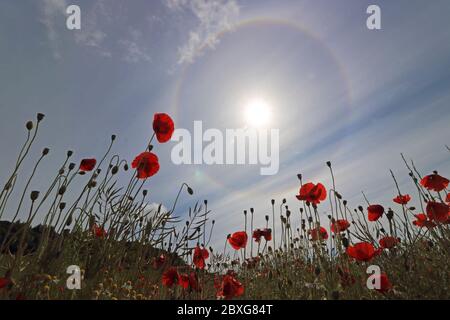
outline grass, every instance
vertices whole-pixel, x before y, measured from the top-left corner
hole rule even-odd
[[[420,208],[411,208],[392,175],[400,197],[391,211],[367,202],[367,208],[360,207],[352,209],[336,187],[331,163],[327,163],[333,184],[328,188],[320,184],[304,183],[300,174],[299,207],[291,212],[285,200],[268,202],[273,214],[266,216],[266,225],[254,233],[253,210],[245,211],[243,228],[232,235],[224,236],[226,250],[208,247],[216,224],[209,217],[208,202],[196,203],[182,218],[176,215],[177,201],[182,196],[193,196],[193,189],[184,182],[178,189],[171,209],[148,208],[145,182],[159,170],[158,160],[151,156],[155,134],[160,143],[167,141],[168,119],[164,116],[162,125],[154,125],[155,132],[146,149],[131,165],[117,155],[110,154],[116,137],[112,135],[110,143],[100,161],[88,159],[79,165],[71,162],[74,153],[69,151],[65,160],[56,170],[45,190],[29,190],[31,183],[50,150],[44,149],[29,174],[24,179],[22,191],[17,188],[24,161],[30,157],[31,146],[35,143],[44,115],[39,113],[36,121],[26,123],[27,136],[13,168],[0,194],[0,234],[0,299],[233,299],[448,299],[450,283],[450,246],[448,181],[436,173],[423,177],[413,165],[404,159],[417,194],[411,196],[419,201]],[[72,265],[80,266],[81,290],[70,290],[67,286],[69,275],[66,268]],[[370,277],[369,266],[378,266],[381,274]],[[300,225],[291,224],[292,215],[300,215]],[[374,290],[367,287],[368,280],[377,285]],[[318,214],[319,207],[322,213],[327,208],[328,216]],[[160,129],[166,134],[161,141]]]

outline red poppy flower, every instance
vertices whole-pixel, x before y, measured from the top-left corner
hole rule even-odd
[[[346,230],[350,227],[350,224],[347,220],[343,219],[338,219],[340,220],[336,220],[331,226],[331,230],[333,233],[337,233],[342,232]]]
[[[234,297],[238,297],[244,294],[244,286],[236,279],[233,276],[229,275],[224,275],[223,279],[218,292],[217,291],[217,296],[219,297],[223,297],[226,299],[231,299]]]
[[[422,213],[415,215],[416,219],[417,220],[413,221],[413,224],[419,227],[422,227],[433,228],[437,225],[435,223],[428,219],[426,215]]]
[[[379,240],[379,242],[380,246],[384,249],[390,249],[394,247],[399,243],[399,239],[391,236],[386,236]]]
[[[272,239],[272,230],[270,228],[266,228],[262,230],[262,235],[266,241],[271,241]]]
[[[318,228],[309,230],[308,232],[311,237],[312,242],[313,241],[320,240],[327,240],[328,238],[328,234],[326,229],[322,227],[320,227]]]
[[[302,185],[299,191],[299,195],[296,195],[297,199],[302,201],[306,201],[314,204],[318,204],[322,201],[326,199],[327,193],[325,187],[320,183],[319,182],[316,186],[314,183],[307,183],[303,185]]]
[[[433,202],[428,202],[426,208],[427,215],[430,220],[434,220],[442,223],[446,223],[448,221],[450,212],[450,208],[447,204],[443,203]]]
[[[209,259],[209,253],[207,249],[202,249],[198,246],[194,249],[193,258],[193,262],[196,267],[200,269],[204,269],[205,267],[205,261],[208,257]]]
[[[160,269],[164,264],[166,260],[166,256],[165,258],[164,254],[161,254],[160,256],[153,259],[152,265],[155,270]]]
[[[392,285],[389,280],[386,274],[384,273],[380,274],[382,275],[374,275],[373,277],[374,281],[379,281],[379,288],[375,288],[378,292],[383,293],[383,294],[389,291],[392,287]]]
[[[367,208],[368,212],[368,220],[374,222],[372,221],[377,221],[383,214],[384,213],[384,209],[383,206],[379,205],[371,205]]]
[[[178,274],[178,284],[185,289],[188,289],[189,287],[189,275],[182,273],[184,274]]]
[[[107,233],[103,228],[95,224],[94,223],[93,230],[93,234],[98,238],[102,238],[106,237]]]
[[[171,267],[163,273],[162,278],[162,283],[164,286],[171,287],[178,282],[179,278],[178,272],[176,268],[175,267]]]
[[[406,205],[411,199],[411,196],[407,194],[408,195],[400,195],[393,199],[393,201],[397,203],[402,205]]]
[[[349,246],[346,250],[348,255],[358,261],[363,261],[367,262],[371,260],[377,255],[381,252],[380,251],[375,249],[375,248],[371,243],[365,242],[361,242],[359,243],[358,243],[353,246]]]
[[[80,164],[80,168],[79,166],[80,171],[82,171],[86,172],[91,171],[95,168],[97,162],[96,159],[83,159]]]
[[[247,233],[243,231],[242,231],[232,234],[231,236],[228,240],[228,241],[232,247],[236,250],[238,250],[246,247],[247,242],[248,238]]]
[[[430,174],[432,175],[425,176],[420,182],[421,185],[427,189],[430,190],[434,191],[439,192],[447,188],[449,184],[449,180],[448,179],[437,174]]]
[[[252,236],[255,241],[259,243],[261,241],[262,235],[262,230],[258,229],[257,229],[253,231],[253,235]]]
[[[0,289],[4,288],[10,284],[10,280],[7,278],[0,278]]]
[[[156,135],[157,139],[160,143],[164,143],[170,140],[174,131],[174,123],[170,116],[164,113],[158,113],[154,115],[153,125],[153,129]]]
[[[135,158],[132,164],[132,168],[137,169],[138,179],[146,179],[156,174],[159,170],[160,166],[159,167],[158,157],[154,154],[150,152],[143,152]]]

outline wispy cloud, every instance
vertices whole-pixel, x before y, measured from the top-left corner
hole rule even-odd
[[[130,37],[126,39],[119,40],[119,43],[124,51],[124,55],[123,58],[125,61],[130,63],[147,62],[151,61],[150,55],[146,52],[145,48],[141,45],[142,41],[142,34],[138,29],[131,28],[129,34],[130,32]]]
[[[45,26],[47,30],[47,36],[53,51],[53,55],[55,59],[61,59],[61,54],[59,49],[58,40],[59,28],[56,23],[58,16],[62,17],[65,13],[66,8],[67,4],[65,0],[44,0],[42,6],[40,7],[42,11],[42,16],[41,21]]]
[[[177,11],[184,10],[188,10],[195,16],[198,21],[197,26],[189,32],[187,42],[178,48],[178,64],[192,63],[197,57],[201,55],[204,48],[214,49],[219,41],[217,34],[221,31],[232,29],[238,19],[240,10],[236,0],[194,0],[190,1],[186,0],[166,0],[166,5],[171,9]]]

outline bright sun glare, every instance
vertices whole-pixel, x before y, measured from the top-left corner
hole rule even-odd
[[[265,100],[257,98],[257,99],[250,100],[247,104],[245,108],[245,115],[248,126],[259,128],[268,125],[270,121],[271,116],[271,112],[269,104]]]

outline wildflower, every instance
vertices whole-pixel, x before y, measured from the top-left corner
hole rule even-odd
[[[411,196],[407,194],[408,195],[400,195],[393,199],[393,201],[397,203],[402,205],[406,205],[411,199]]]
[[[0,289],[7,287],[11,282],[11,280],[7,278],[3,277],[4,278],[0,278]]]
[[[80,171],[86,172],[91,171],[95,168],[97,162],[96,159],[83,159],[81,162],[79,167]]]
[[[153,129],[156,135],[157,139],[160,143],[164,143],[170,140],[174,131],[174,123],[170,116],[164,113],[158,113],[154,115],[153,125]]]
[[[266,228],[262,230],[262,235],[266,241],[271,241],[272,239],[272,230],[270,228]]]
[[[189,275],[185,273],[181,274],[178,275],[178,283],[182,288],[187,289],[198,291],[200,291],[200,287],[199,285],[197,276],[195,272],[190,272],[190,274]]]
[[[204,269],[205,267],[205,261],[208,257],[209,259],[209,253],[207,249],[202,249],[198,246],[194,249],[193,258],[193,262],[196,267],[200,269]]]
[[[431,220],[437,221],[442,223],[446,223],[449,219],[450,210],[450,206],[444,203],[433,202],[431,201],[427,203],[426,210],[428,218]]]
[[[262,234],[262,230],[258,229],[257,229],[253,231],[253,236],[252,236],[255,241],[259,243],[261,240]]]
[[[378,280],[380,285],[379,288],[375,288],[378,292],[383,293],[383,294],[389,291],[392,287],[392,285],[389,280],[386,274],[384,273],[380,274],[382,275],[375,275],[373,276],[374,281],[376,281]]]
[[[244,286],[236,279],[232,276],[227,274],[223,278],[218,291],[217,294],[218,297],[223,297],[228,300],[229,299],[243,295],[244,291]]]
[[[163,266],[166,261],[166,258],[164,254],[162,254],[158,257],[155,257],[152,262],[152,265],[155,270],[159,269]]]
[[[171,287],[179,281],[179,277],[177,269],[175,267],[171,267],[163,273],[162,278],[162,284],[167,287]]]
[[[313,241],[320,240],[327,240],[328,238],[328,234],[325,228],[321,227],[317,227],[319,228],[309,230],[308,232],[311,237],[312,242]]]
[[[132,163],[132,168],[137,169],[137,175],[139,179],[146,179],[156,174],[159,170],[160,166],[159,167],[158,157],[154,154],[150,152],[143,152],[134,159]]]
[[[390,249],[394,247],[399,243],[399,239],[391,236],[386,236],[379,240],[379,242],[380,246],[384,249]]]
[[[380,251],[375,249],[375,248],[371,243],[365,242],[361,242],[359,243],[358,243],[353,246],[349,246],[346,250],[348,255],[358,261],[363,261],[367,262],[371,260],[377,255],[381,252]]]
[[[446,178],[435,173],[424,177],[420,182],[421,185],[427,189],[430,190],[434,191],[439,192],[443,190],[448,187],[450,181]]]
[[[96,224],[94,224],[93,227],[93,234],[98,238],[104,238],[107,234],[107,232],[101,227]]]
[[[413,221],[413,224],[418,227],[422,227],[433,228],[437,225],[436,224],[430,220],[428,220],[427,216],[423,213],[419,213],[421,214],[416,214],[415,216],[417,220]]]
[[[378,220],[383,214],[384,213],[384,209],[383,206],[379,205],[371,205],[367,208],[368,212],[368,220],[373,222]]]
[[[350,227],[350,223],[347,220],[343,219],[338,219],[340,220],[336,220],[331,226],[331,232],[336,233],[342,232],[346,230]]]
[[[314,183],[307,183],[303,185],[302,185],[299,191],[299,195],[296,196],[298,200],[305,201],[315,204],[319,204],[321,201],[325,200],[327,195],[325,187],[320,183],[319,182],[316,186]]]
[[[236,250],[238,250],[246,247],[248,238],[247,233],[243,231],[239,231],[241,232],[236,232],[229,237],[228,240],[228,241],[232,247]]]

